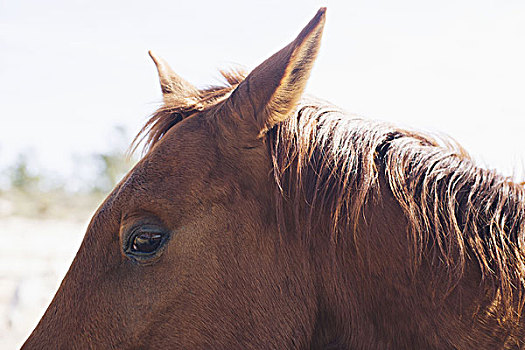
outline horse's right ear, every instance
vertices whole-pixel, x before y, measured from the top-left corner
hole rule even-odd
[[[197,97],[199,93],[198,89],[177,75],[170,67],[165,60],[156,55],[151,51],[148,52],[154,62],[157,68],[159,79],[164,100],[183,100]]]
[[[319,49],[325,18],[326,8],[321,8],[315,16],[301,32],[296,39],[255,68],[233,92],[223,105],[220,111],[220,118],[226,118],[233,123],[233,130],[228,130],[231,134],[248,141],[260,138],[276,124],[288,118],[291,114],[303,92]]]

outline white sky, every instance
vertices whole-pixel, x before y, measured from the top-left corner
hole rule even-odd
[[[168,60],[176,72],[197,85],[217,84],[218,68],[240,64],[250,69],[292,40],[322,4],[328,6],[327,21],[320,55],[314,69],[307,91],[363,116],[390,121],[405,126],[446,133],[460,142],[482,163],[510,175],[513,169],[521,171],[525,158],[525,0],[469,0],[443,1],[399,0],[321,1],[307,0],[285,1],[198,1],[0,0],[0,168],[12,161],[18,152],[33,151],[39,167],[68,176],[75,175],[73,157],[107,149],[112,146],[112,127],[123,124],[134,135],[161,100],[155,69],[146,52],[152,49]]]

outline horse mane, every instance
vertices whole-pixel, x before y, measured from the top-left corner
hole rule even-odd
[[[438,138],[427,134],[400,129],[387,123],[352,117],[328,103],[306,99],[296,109],[293,117],[269,130],[266,135],[273,164],[273,173],[278,189],[276,214],[279,230],[286,231],[284,208],[287,202],[293,202],[295,225],[305,228],[307,235],[320,212],[330,219],[331,238],[336,243],[342,233],[351,231],[356,246],[362,238],[357,235],[356,226],[366,204],[380,195],[380,179],[384,179],[390,192],[402,208],[407,218],[413,259],[412,266],[416,270],[424,255],[433,264],[443,264],[448,270],[452,288],[459,282],[468,260],[476,260],[484,278],[494,285],[493,301],[501,305],[506,315],[520,316],[525,299],[525,256],[524,252],[525,228],[525,195],[523,185],[493,171],[478,167],[463,148],[449,138]],[[145,151],[155,145],[170,128],[185,117],[211,107],[229,95],[244,78],[244,74],[238,71],[228,72],[220,71],[227,84],[200,90],[198,96],[192,96],[183,101],[168,101],[152,116],[135,138],[135,147],[145,138]]]
[[[367,240],[357,236],[356,226],[367,203],[380,195],[380,178],[384,179],[389,191],[402,208],[408,220],[414,271],[418,267],[424,254],[433,265],[442,264],[448,269],[451,289],[458,284],[468,259],[473,258],[478,262],[483,278],[491,281],[495,287],[494,300],[502,304],[505,315],[510,312],[520,314],[524,303],[525,271],[524,241],[525,237],[525,193],[523,185],[493,171],[478,167],[463,148],[449,137],[437,138],[427,134],[400,129],[388,123],[352,117],[332,106],[315,101],[303,101],[296,113],[297,118],[291,118],[270,131],[274,172],[276,181],[295,203],[293,207],[300,207],[299,199],[308,202],[304,213],[298,216],[307,222],[307,233],[316,217],[330,214],[332,239],[336,241],[341,232],[353,232],[355,245]]]

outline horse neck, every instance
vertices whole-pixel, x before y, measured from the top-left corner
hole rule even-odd
[[[324,340],[359,348],[403,347],[438,348],[449,347],[466,348],[471,334],[519,333],[523,327],[514,321],[506,321],[497,310],[500,306],[495,298],[507,279],[503,273],[487,274],[492,271],[511,272],[514,265],[521,271],[521,247],[524,211],[522,187],[512,185],[502,177],[475,167],[466,157],[452,149],[442,148],[424,137],[398,131],[391,133],[389,127],[373,124],[378,133],[358,134],[370,126],[364,122],[345,119],[336,114],[321,117],[320,108],[300,108],[300,122],[285,125],[269,135],[277,182],[285,194],[278,191],[278,208],[285,207],[278,216],[281,226],[296,234],[297,238],[311,245],[313,264],[316,270],[319,308],[317,334]],[[507,240],[513,243],[516,251],[499,249],[498,243]],[[506,285],[512,289],[521,284],[522,271]],[[489,344],[502,344],[507,340],[498,335],[492,343],[480,335]],[[487,222],[495,224],[490,228],[507,227],[502,230],[486,230]],[[471,208],[470,216],[464,216],[466,208]],[[494,331],[490,331],[482,324],[489,324]],[[488,348],[480,342],[478,349]],[[497,264],[504,260],[507,267]],[[378,159],[374,150],[380,150]]]
[[[479,263],[472,256],[466,261],[461,278],[451,285],[449,267],[437,263],[432,253],[424,253],[418,267],[413,266],[414,257],[408,247],[412,244],[409,221],[399,203],[393,196],[385,179],[381,176],[378,181],[380,190],[377,196],[369,199],[366,203],[355,233],[348,229],[339,233],[337,240],[331,239],[331,233],[326,214],[318,213],[321,217],[312,237],[312,246],[315,251],[319,297],[318,325],[315,332],[318,343],[346,344],[353,347],[383,348],[387,347],[412,348],[440,348],[453,346],[460,349],[476,348],[480,349],[511,348],[513,344],[521,344],[525,331],[525,319],[507,316],[499,310],[502,306],[495,293],[495,284],[483,278]],[[509,203],[509,212],[519,207],[519,203]],[[513,313],[517,311],[519,301],[515,301]],[[520,196],[511,196],[513,201],[519,201]]]

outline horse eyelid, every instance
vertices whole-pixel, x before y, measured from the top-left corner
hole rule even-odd
[[[133,251],[134,240],[138,237],[143,234],[150,233],[154,234],[153,238],[161,238],[161,243],[160,241],[159,248],[154,252],[156,252],[165,244],[167,240],[167,236],[169,236],[169,232],[160,225],[152,224],[137,224],[130,228],[125,236],[123,248],[126,255],[130,255],[134,256],[138,253]]]

